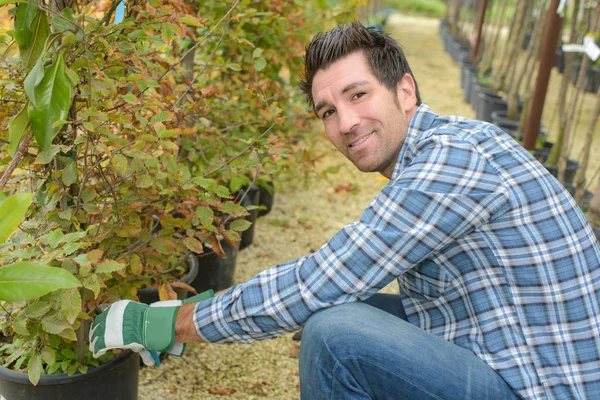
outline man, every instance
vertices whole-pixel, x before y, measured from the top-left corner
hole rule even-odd
[[[272,337],[304,327],[299,365],[303,399],[531,399],[600,398],[600,247],[580,210],[561,185],[526,151],[494,125],[457,117],[439,117],[421,101],[414,77],[398,43],[389,36],[352,22],[315,37],[306,50],[304,91],[316,114],[323,122],[328,139],[363,172],[378,172],[391,180],[355,223],[346,226],[316,252],[274,267],[208,300],[160,309],[126,301],[115,303],[93,323],[90,347],[96,356],[114,347],[168,351],[173,342],[245,342]],[[399,279],[400,296],[375,294],[394,279]]]

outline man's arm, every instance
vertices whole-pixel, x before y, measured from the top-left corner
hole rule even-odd
[[[194,316],[194,310],[197,303],[189,303],[187,304],[183,304],[179,309],[176,317],[175,332],[175,341],[185,343],[199,343],[204,341],[198,334],[196,330],[193,318]]]

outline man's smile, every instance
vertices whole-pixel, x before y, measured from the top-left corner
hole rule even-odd
[[[353,148],[358,146],[363,143],[372,136],[374,132],[372,132],[359,138],[348,145],[348,147]]]

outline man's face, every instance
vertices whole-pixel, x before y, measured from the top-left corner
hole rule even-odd
[[[324,123],[326,135],[332,144],[353,163],[361,172],[379,172],[390,179],[397,157],[406,137],[409,120],[417,109],[413,78],[407,73],[398,84],[396,90],[391,91],[381,84],[372,72],[362,51],[357,51],[340,59],[325,69],[321,69],[315,74],[312,85],[312,91],[316,114]]]

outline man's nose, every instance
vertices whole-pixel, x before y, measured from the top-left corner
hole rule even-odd
[[[340,129],[341,133],[348,133],[353,131],[360,123],[360,118],[356,111],[349,107],[338,107],[337,112],[338,112],[338,116],[340,123]]]

